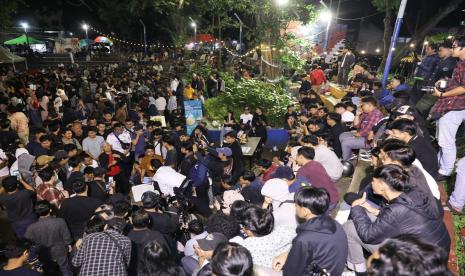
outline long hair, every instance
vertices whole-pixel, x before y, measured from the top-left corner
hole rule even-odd
[[[182,275],[182,270],[169,255],[167,251],[159,242],[155,240],[146,244],[143,251],[143,255],[142,266],[138,274],[140,276],[175,276]]]

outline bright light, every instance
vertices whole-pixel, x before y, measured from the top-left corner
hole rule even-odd
[[[377,53],[379,53],[381,51],[378,47],[375,51]]]
[[[276,4],[277,5],[281,7],[287,6],[289,2],[289,0],[275,0]]]
[[[87,31],[89,27],[87,24],[83,24],[82,27],[83,29]]]
[[[73,34],[73,32],[70,32],[69,35],[72,36]]]
[[[313,26],[309,25],[301,25],[299,28],[299,32],[304,36],[308,36],[313,30]]]
[[[191,25],[190,23],[191,27],[195,28],[196,27],[196,23],[195,22],[191,22]]]
[[[24,22],[21,22],[20,24],[22,28],[26,29],[29,28],[29,27],[28,23]]]
[[[322,22],[323,21],[329,22],[331,20],[332,16],[332,14],[330,10],[324,10],[320,13],[319,18]]]
[[[411,47],[409,48],[414,48],[415,46],[414,42],[413,44],[412,42],[409,46]]]
[[[361,50],[361,54],[365,54],[367,52],[365,50]]]
[[[390,50],[395,51],[396,49],[394,47]]]
[[[446,38],[451,39],[454,37],[451,35],[450,35]]]
[[[424,45],[428,45],[428,43],[430,42],[426,41],[425,40]]]

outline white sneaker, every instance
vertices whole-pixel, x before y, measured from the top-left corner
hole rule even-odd
[[[346,271],[342,273],[342,276],[355,276],[356,275],[354,271]]]

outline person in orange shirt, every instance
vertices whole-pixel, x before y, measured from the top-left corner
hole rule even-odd
[[[155,159],[159,160],[163,165],[164,161],[164,160],[160,155],[156,155],[153,146],[147,146],[145,149],[145,155],[140,160],[140,166],[142,170],[141,172],[141,176],[142,178],[145,176],[149,177],[153,177],[155,173],[155,171],[151,164],[151,160]]]

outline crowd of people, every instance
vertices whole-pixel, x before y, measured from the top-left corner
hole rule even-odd
[[[188,73],[181,77],[184,66],[177,61],[167,69],[157,61],[131,59],[125,64],[108,64],[95,67],[59,67],[23,72],[3,71],[0,83],[0,203],[7,215],[9,225],[2,225],[5,264],[0,270],[0,275],[215,275],[452,275],[447,266],[451,240],[443,220],[444,209],[460,215],[465,202],[465,160],[458,161],[456,187],[446,206],[441,206],[438,182],[451,176],[456,159],[456,137],[465,115],[465,38],[457,38],[439,45],[439,56],[434,45],[428,45],[427,55],[417,69],[415,84],[410,88],[402,76],[394,76],[386,90],[365,63],[358,63],[349,49],[344,49],[339,62],[339,81],[347,95],[331,110],[321,102],[329,77],[317,64],[303,77],[298,99],[283,115],[283,127],[289,134],[288,146],[269,153],[263,147],[270,126],[264,109],[259,106],[244,107],[244,112],[238,117],[231,111],[225,115],[219,143],[210,141],[207,125],[202,122],[191,134],[186,132],[183,101],[213,97],[225,91],[224,83],[216,72],[207,77]],[[371,169],[361,181],[359,191],[345,194],[339,184],[347,168],[363,161],[371,163]],[[252,162],[244,162],[241,142],[252,135],[262,138]],[[351,208],[350,217],[342,221],[334,219],[340,205]],[[431,118],[436,124],[436,139],[431,130]],[[445,89],[438,84],[446,80]]]

